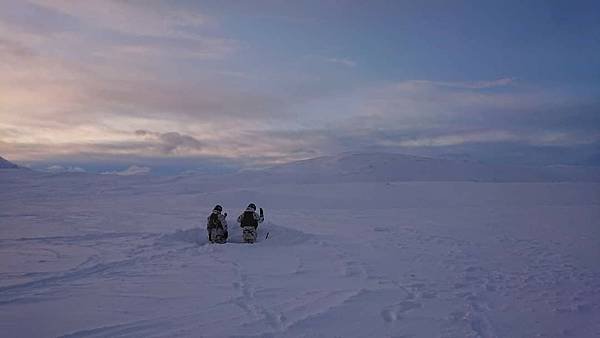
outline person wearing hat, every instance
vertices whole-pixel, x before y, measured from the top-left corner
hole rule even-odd
[[[237,222],[239,223],[243,230],[243,238],[244,242],[249,243],[255,243],[257,236],[257,229],[258,225],[264,221],[264,213],[262,208],[260,208],[260,215],[256,211],[256,206],[254,203],[250,203],[244,212],[237,218]]]
[[[228,236],[228,232],[227,223],[226,219],[227,213],[222,214],[223,209],[221,205],[216,205],[213,209],[211,214],[207,219],[207,226],[208,238],[210,243],[216,243],[221,244],[226,243]]]

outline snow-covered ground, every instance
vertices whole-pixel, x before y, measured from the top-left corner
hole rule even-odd
[[[80,173],[48,174],[19,169],[0,169],[0,337],[224,337],[228,336],[311,337],[600,337],[600,185],[577,170],[572,183],[548,175],[536,180],[495,169],[492,174],[476,172],[479,178],[420,181],[410,180],[411,175],[401,175],[395,180],[375,169],[386,164],[386,174],[405,167],[374,162],[360,167],[367,176],[354,172],[336,180],[337,166],[308,163],[281,167],[268,174],[248,173],[212,179],[196,176],[167,177],[100,175]],[[265,209],[267,221],[260,227],[260,241],[254,245],[242,244],[235,218],[250,201]],[[217,202],[229,213],[231,242],[223,245],[206,244],[205,218]],[[444,170],[433,166],[428,176]],[[569,168],[561,168],[561,175],[569,174]],[[353,168],[344,161],[341,168]],[[422,165],[415,165],[423,176]]]

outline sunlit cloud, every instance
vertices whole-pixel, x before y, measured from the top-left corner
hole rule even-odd
[[[243,160],[251,162],[277,163],[337,152],[377,146],[400,149],[424,147],[442,147],[475,143],[520,142],[524,144],[565,146],[600,142],[597,132],[584,133],[577,131],[546,129],[543,123],[529,126],[524,123],[518,129],[510,128],[514,120],[525,121],[561,100],[564,109],[575,107],[577,103],[567,97],[558,98],[535,91],[521,90],[509,93],[481,92],[480,86],[439,86],[417,80],[349,93],[352,99],[344,100],[334,97],[329,103],[321,102],[323,108],[336,109],[327,115],[335,117],[331,122],[321,125],[286,128],[268,123],[269,116],[258,109],[250,109],[236,117],[235,111],[213,115],[214,109],[188,109],[184,106],[174,104],[169,115],[160,115],[160,108],[149,114],[153,106],[168,108],[169,104],[161,105],[158,97],[152,97],[153,105],[133,100],[135,107],[143,107],[143,112],[122,110],[125,114],[88,112],[81,117],[92,118],[92,122],[68,126],[69,114],[65,114],[65,123],[48,128],[21,120],[14,124],[0,124],[0,133],[5,151],[20,158],[30,160],[39,156],[50,157],[54,155],[73,156],[84,154],[91,156],[129,155],[147,157],[218,157]],[[123,95],[121,105],[128,101],[129,96]],[[548,114],[549,121],[557,118]],[[201,120],[190,120],[193,115]],[[118,99],[107,100],[114,104]],[[59,119],[63,114],[55,114]],[[496,128],[490,128],[492,122]]]

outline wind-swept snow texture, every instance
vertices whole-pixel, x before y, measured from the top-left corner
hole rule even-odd
[[[591,182],[443,182],[321,180],[316,184],[286,182],[246,181],[244,185],[220,178],[94,175],[82,173],[52,174],[18,171],[0,171],[0,336],[4,337],[504,337],[600,337],[600,184]],[[267,221],[259,227],[259,243],[243,244],[235,218],[250,201],[266,209]],[[216,203],[223,205],[230,221],[230,243],[220,245],[206,244],[205,218]]]

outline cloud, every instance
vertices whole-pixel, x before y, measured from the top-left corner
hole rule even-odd
[[[355,61],[345,58],[327,58],[326,61],[332,63],[342,65],[344,66],[353,68],[356,67],[357,63]]]
[[[496,129],[490,129],[488,130],[476,130],[461,132],[459,131],[431,136],[425,136],[419,135],[406,137],[406,136],[395,139],[384,139],[379,142],[380,145],[388,146],[407,147],[440,147],[470,144],[501,143],[501,142],[512,143],[521,143],[525,145],[538,146],[558,146],[571,145],[571,146],[592,144],[600,142],[600,133],[586,135],[578,132],[527,131],[521,132]]]
[[[249,118],[258,117],[268,117],[275,118],[286,115],[285,104],[282,99],[270,93],[264,93],[259,89],[251,89],[241,90],[237,88],[228,86],[218,80],[212,81],[208,79],[204,81],[200,77],[195,83],[182,80],[173,83],[163,80],[162,83],[153,80],[143,81],[111,81],[91,88],[87,95],[89,99],[108,110],[131,110],[130,106],[137,109],[131,114],[142,114],[147,116],[156,115],[162,116],[166,114],[199,118],[208,121],[218,120],[222,123],[235,119],[239,120],[244,119],[249,123]],[[222,119],[221,115],[225,115],[226,119]]]
[[[16,129],[20,135],[0,139],[8,143],[80,143],[83,135],[73,135],[72,128],[105,129],[108,135],[114,135],[112,121],[127,117],[140,117],[145,120],[177,120],[182,116],[198,118],[206,122],[218,114],[236,115],[239,119],[248,114],[272,114],[278,104],[275,99],[257,92],[237,89],[225,82],[218,66],[195,65],[182,73],[179,63],[224,59],[235,50],[236,41],[218,36],[215,29],[204,30],[205,26],[212,26],[212,20],[196,10],[191,11],[157,2],[87,1],[83,3],[64,1],[37,1],[33,2],[15,2],[3,5],[0,14],[0,71],[3,79],[0,83],[0,134]],[[132,128],[144,128],[143,124]]]
[[[152,168],[143,166],[131,165],[126,169],[122,171],[110,171],[104,172],[101,174],[112,175],[126,176],[139,175],[145,175],[150,173]]]
[[[299,106],[299,123],[291,126],[272,122],[266,117],[259,116],[247,121],[230,115],[220,115],[214,119],[182,119],[185,115],[146,117],[133,114],[118,116],[106,115],[99,125],[66,126],[62,138],[70,142],[55,142],[49,133],[45,138],[33,138],[29,135],[41,136],[44,126],[28,128],[0,123],[0,152],[19,160],[35,160],[60,156],[68,160],[90,158],[170,158],[187,159],[218,158],[242,162],[248,165],[266,165],[351,150],[421,151],[426,148],[445,148],[477,144],[481,146],[503,143],[520,144],[524,147],[550,146],[555,147],[579,147],[597,143],[600,139],[599,123],[595,114],[600,106],[593,98],[562,91],[551,91],[544,88],[522,88],[518,86],[507,91],[481,91],[479,86],[440,86],[418,81],[406,81],[351,91],[344,97],[326,97],[307,106]],[[31,130],[23,134],[17,130]],[[61,130],[54,126],[52,132]],[[125,128],[139,127],[131,131]]]
[[[230,37],[216,19],[188,4],[159,2],[35,0],[9,3],[0,12],[0,146],[0,152],[17,160],[66,159],[152,158],[156,159],[219,158],[252,164],[276,163],[336,152],[377,147],[398,151],[465,146],[471,144],[519,143],[524,146],[549,146],[572,147],[597,143],[600,126],[600,104],[597,93],[582,93],[565,86],[535,86],[511,76],[470,81],[454,81],[432,78],[397,81],[366,81],[357,74],[357,81],[348,81],[336,66],[357,67],[357,62],[348,57],[309,56],[296,64],[272,65],[272,59],[245,60],[254,46]],[[306,63],[319,66],[318,72],[307,71]]]
[[[212,19],[196,10],[188,10],[156,2],[89,1],[83,4],[66,1],[37,1],[6,4],[0,12],[0,71],[3,79],[0,83],[0,150],[22,160],[78,154],[139,154],[145,156],[205,156],[210,150],[203,149],[198,135],[211,140],[243,123],[244,129],[266,124],[264,118],[274,121],[287,114],[287,97],[280,97],[267,89],[239,84],[240,77],[224,74],[231,69],[226,65],[201,63],[219,61],[233,53],[238,42],[219,36]],[[132,133],[139,129],[153,130],[164,135],[142,138]]]
[[[81,22],[98,29],[111,30],[130,35],[195,38],[199,35],[190,29],[200,27],[208,23],[212,20],[203,14],[169,6],[157,1],[149,1],[139,2],[108,0],[101,1],[95,0],[82,2],[63,0],[31,0],[37,5],[76,19]]]
[[[173,132],[161,133],[144,130],[136,130],[135,135],[142,137],[147,141],[155,143],[154,147],[156,147],[162,154],[193,153],[196,151],[202,151],[205,146],[202,142],[191,136]]]
[[[507,142],[518,141],[519,137],[513,133],[500,130],[487,130],[485,131],[470,131],[470,132],[441,135],[430,137],[415,137],[407,138],[396,141],[385,140],[380,143],[383,145],[395,145],[401,147],[422,147],[427,146],[431,147],[440,146],[446,146],[457,145],[467,143]]]
[[[456,82],[433,81],[419,80],[408,81],[405,83],[413,83],[418,85],[422,85],[437,86],[454,88],[469,89],[487,89],[492,88],[503,87],[511,85],[515,83],[516,79],[512,78],[504,77],[506,78],[500,78],[495,80],[485,81]]]
[[[10,32],[14,39],[35,43],[38,47],[48,43],[55,51],[63,52],[62,47],[76,54],[87,54],[80,51],[85,51],[93,56],[122,62],[124,58],[141,57],[212,59],[220,59],[229,56],[237,47],[237,41],[216,35],[213,28],[214,20],[198,11],[156,1],[136,2],[118,1],[114,0],[77,2],[60,0],[33,0],[29,2],[16,2],[6,6],[6,15],[0,14],[0,28],[5,25],[5,31]],[[84,49],[71,49],[76,45],[85,45]]]
[[[27,58],[32,58],[36,54],[32,49],[17,41],[6,39],[0,39],[0,56],[1,60],[8,61],[10,57],[11,59],[20,58],[20,59]]]
[[[583,121],[597,131],[600,121],[596,112],[600,107],[600,102],[592,95],[570,91],[565,88],[548,88],[529,86],[516,86],[507,90],[495,91],[481,91],[481,85],[468,85],[444,86],[432,85],[430,81],[404,81],[397,83],[358,90],[350,95],[350,99],[344,104],[345,111],[343,125],[347,128],[354,126],[379,130],[392,129],[418,132],[438,130],[440,134],[457,131],[475,131],[492,129],[506,130],[512,133],[539,131],[581,130],[585,126],[576,124]]]

